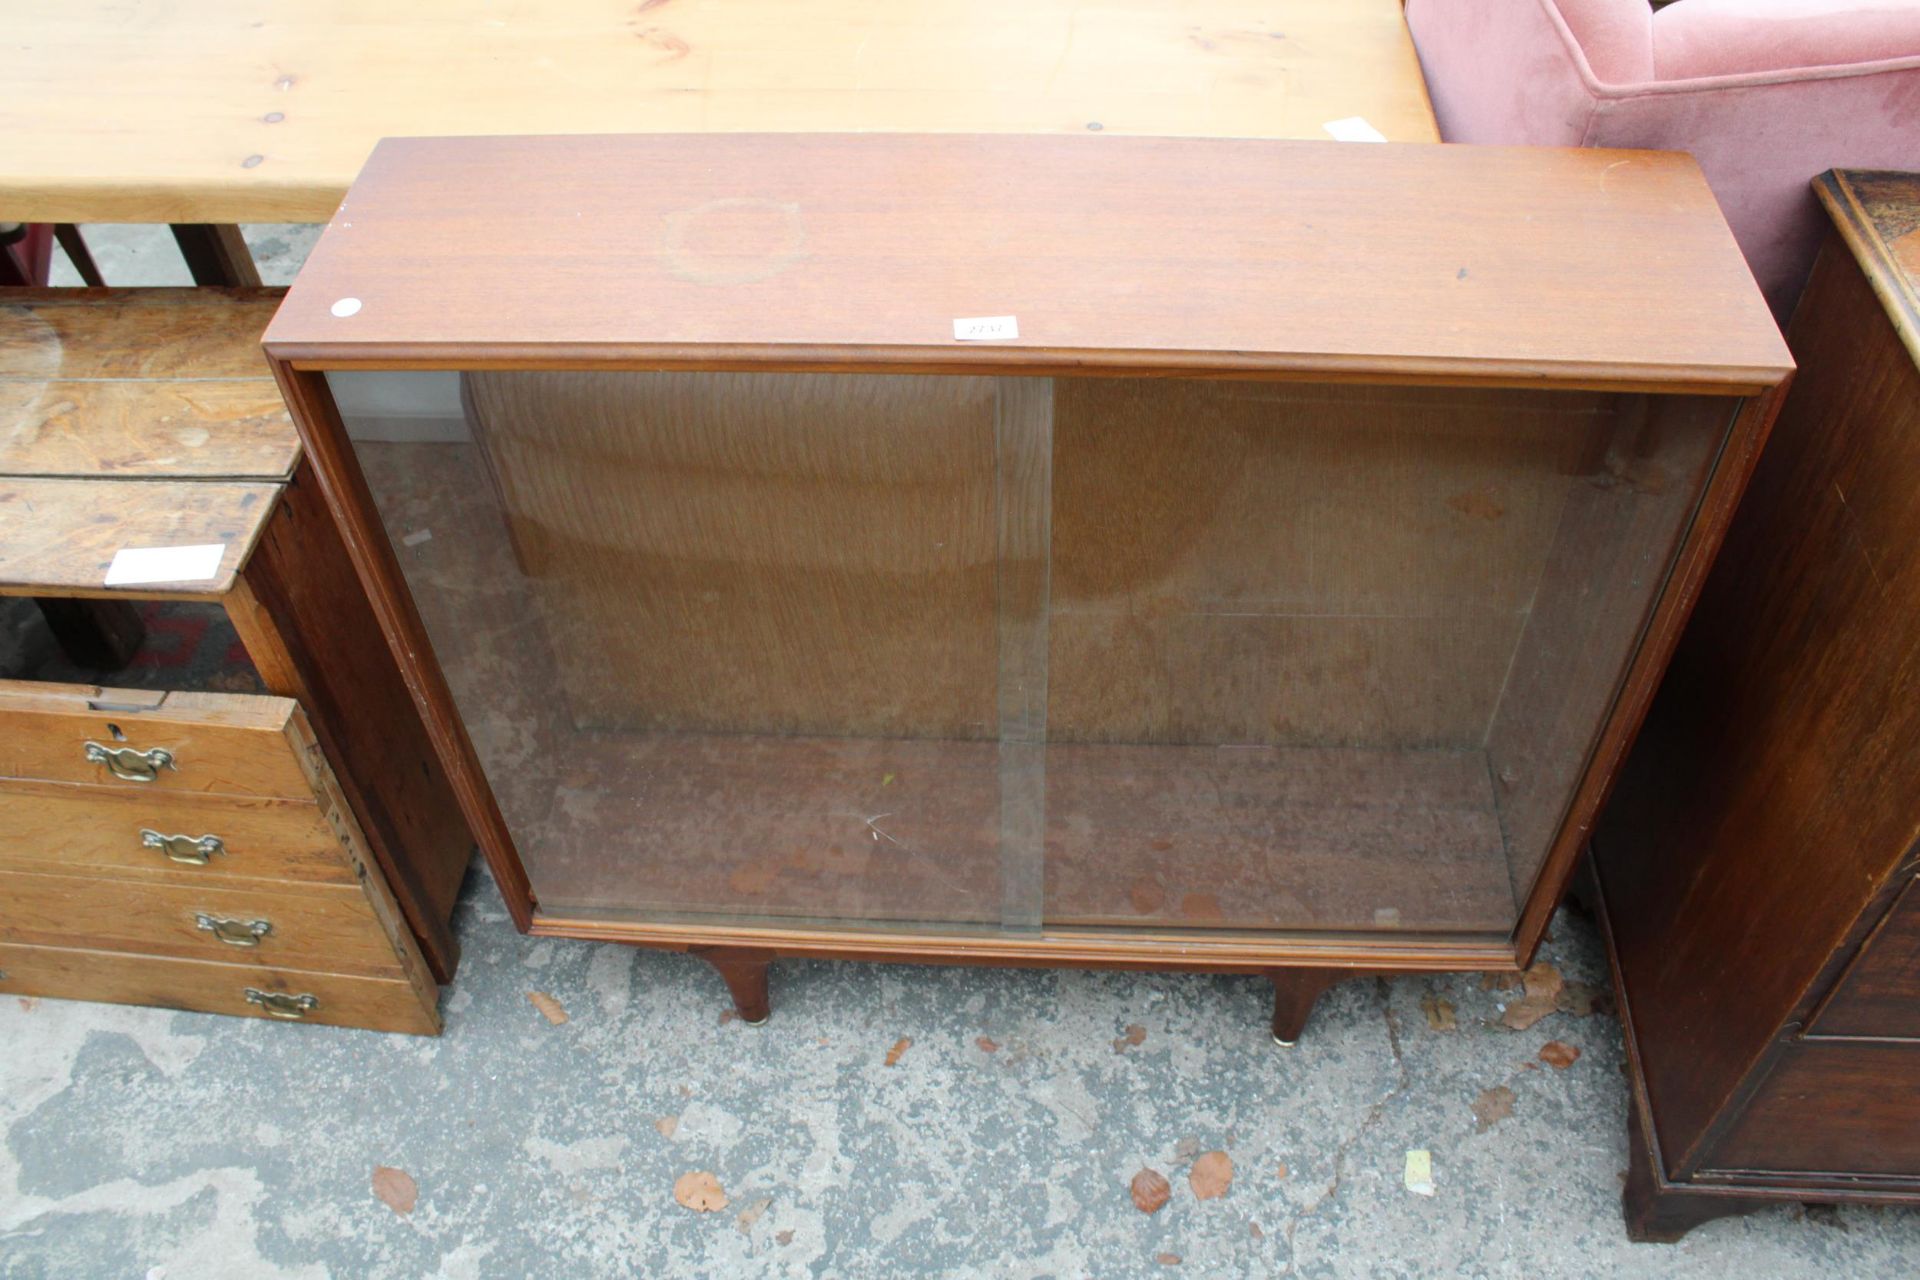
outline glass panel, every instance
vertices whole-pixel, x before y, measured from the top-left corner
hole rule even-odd
[[[1373,930],[1505,934],[1539,870],[1732,416],[1725,399],[1201,381],[756,374],[502,372],[407,387],[384,412],[377,377],[335,375],[362,468],[543,910],[556,914],[924,929]]]

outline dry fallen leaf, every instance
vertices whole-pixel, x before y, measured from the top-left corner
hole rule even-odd
[[[1178,1266],[1182,1261],[1181,1255],[1168,1252],[1155,1254],[1155,1261],[1166,1266]]]
[[[1561,1041],[1554,1040],[1546,1043],[1540,1050],[1538,1056],[1542,1061],[1557,1069],[1568,1069],[1581,1055],[1581,1049]]]
[[[895,1042],[886,1055],[884,1064],[889,1067],[897,1065],[912,1043],[911,1037],[902,1037]]]
[[[1115,1053],[1123,1053],[1130,1047],[1134,1047],[1143,1043],[1146,1036],[1146,1029],[1138,1024],[1129,1024],[1121,1037],[1117,1038],[1111,1042]]]
[[[1482,989],[1491,991],[1519,989],[1523,984],[1522,975],[1516,971],[1483,973],[1481,980]]]
[[[1434,1031],[1449,1032],[1457,1029],[1456,1009],[1454,1003],[1430,991],[1423,998],[1421,1004],[1430,1027]]]
[[[410,1214],[417,1203],[418,1189],[415,1180],[404,1170],[387,1166],[376,1166],[373,1171],[371,1181],[372,1188],[377,1197],[396,1213],[403,1215]]]
[[[701,1213],[719,1211],[727,1206],[728,1200],[718,1180],[710,1171],[692,1171],[682,1175],[674,1184],[673,1192],[675,1200],[685,1207]]]
[[[981,1036],[976,1039],[976,1046],[983,1051],[990,1054],[998,1051],[1001,1045],[987,1036]]]
[[[1278,1164],[1276,1171],[1276,1177],[1280,1180],[1284,1180],[1289,1176],[1290,1172],[1289,1168],[1284,1162]]]
[[[1189,1184],[1197,1200],[1205,1200],[1220,1197],[1226,1193],[1232,1182],[1234,1170],[1230,1157],[1223,1151],[1215,1150],[1200,1156],[1195,1162],[1189,1174]]]
[[[1167,1204],[1170,1198],[1171,1188],[1166,1178],[1151,1168],[1142,1168],[1133,1178],[1130,1184],[1131,1197],[1137,1209],[1148,1214],[1155,1213]]]
[[[1476,1119],[1476,1132],[1485,1133],[1499,1121],[1511,1117],[1516,1096],[1511,1088],[1501,1084],[1482,1091],[1472,1105],[1472,1112]]]
[[[1257,1222],[1250,1222],[1251,1235],[1256,1239],[1263,1239],[1265,1234],[1259,1223]]]
[[[772,1202],[770,1197],[762,1197],[753,1201],[736,1216],[736,1228],[742,1234],[750,1234],[753,1227]]]
[[[663,1138],[672,1138],[677,1129],[678,1117],[669,1115],[660,1117],[654,1122],[657,1130]]]
[[[1553,965],[1544,962],[1533,965],[1524,975],[1524,995],[1508,1006],[1500,1020],[1510,1030],[1523,1031],[1555,1012],[1564,983],[1559,971]]]
[[[1588,1017],[1597,1013],[1610,1016],[1614,1013],[1612,991],[1604,987],[1597,988],[1584,983],[1566,983],[1557,1000],[1557,1009],[1576,1017]]]
[[[784,1246],[791,1244],[795,1234],[794,1229],[784,1229],[776,1234],[776,1241],[779,1245]]]
[[[527,997],[532,1005],[552,1024],[559,1025],[568,1022],[568,1015],[562,1005],[549,994],[537,991],[527,992]]]

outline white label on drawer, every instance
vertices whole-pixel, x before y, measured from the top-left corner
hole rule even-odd
[[[227,544],[215,543],[188,546],[147,548],[123,548],[116,553],[104,577],[105,586],[204,581],[217,576]]]
[[[1011,316],[958,318],[953,321],[954,339],[965,341],[997,341],[1018,339],[1017,317]]]
[[[1384,143],[1389,140],[1363,117],[1355,116],[1327,122],[1323,126],[1324,130],[1335,139],[1346,142],[1361,142]]]

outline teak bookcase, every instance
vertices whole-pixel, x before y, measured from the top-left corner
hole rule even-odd
[[[386,141],[375,153],[271,325],[265,344],[333,509],[519,928],[693,951],[715,962],[749,1020],[765,1017],[767,962],[792,956],[1266,973],[1275,980],[1275,1038],[1291,1041],[1326,984],[1359,971],[1512,968],[1533,952],[1759,449],[1792,362],[1695,166],[1682,155],[1133,138],[665,136]],[[433,431],[343,418],[333,394],[349,380],[388,370],[456,372],[462,411]],[[1011,316],[1018,336],[960,341],[957,319]]]

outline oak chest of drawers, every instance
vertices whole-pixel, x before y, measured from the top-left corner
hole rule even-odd
[[[315,518],[318,497],[257,342],[278,292],[201,290],[12,291],[0,305],[0,679],[0,992],[121,1001],[422,1033],[437,1031],[436,992],[458,961],[448,921],[470,842],[329,521]]]

